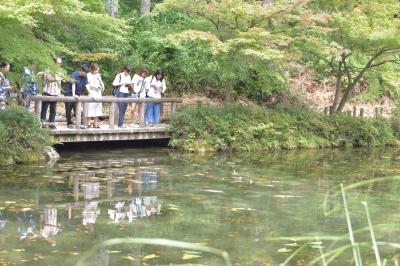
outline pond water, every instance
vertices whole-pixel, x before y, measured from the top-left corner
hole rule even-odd
[[[344,236],[348,231],[340,193],[335,196],[340,184],[348,185],[367,180],[379,180],[346,191],[353,230],[368,227],[363,201],[367,201],[373,225],[387,224],[373,228],[378,242],[400,243],[400,212],[399,181],[390,177],[400,174],[400,149],[303,150],[290,152],[201,155],[183,154],[163,148],[127,149],[64,151],[60,160],[52,166],[44,165],[19,166],[0,169],[0,265],[75,265],[85,252],[102,241],[115,238],[159,238],[183,241],[220,249],[228,252],[233,265],[278,265],[288,259],[298,248],[303,247],[292,259],[288,260],[287,265],[307,265],[322,254],[350,244],[348,237],[338,241],[326,240],[325,236]],[[224,261],[216,255],[184,248],[139,244],[120,244],[112,246],[103,246],[93,251],[83,265],[224,265]],[[365,266],[375,262],[369,231],[355,233],[356,241],[360,243],[360,252]],[[352,248],[340,253],[328,253],[337,256],[330,265],[354,265]],[[399,248],[383,243],[379,247],[382,259],[387,257],[389,265],[394,265],[392,258],[400,254]],[[337,209],[329,215],[324,215],[324,198],[328,191],[327,210]],[[300,241],[295,236],[311,237]],[[316,265],[323,265],[321,260]]]

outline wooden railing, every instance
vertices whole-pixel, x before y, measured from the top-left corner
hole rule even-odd
[[[158,98],[160,99],[152,98],[143,99],[133,98],[118,98],[111,96],[105,96],[100,98],[96,98],[85,96],[76,97],[68,96],[32,96],[27,100],[34,102],[34,108],[36,116],[40,119],[40,115],[42,106],[42,102],[76,102],[76,128],[80,129],[82,125],[87,126],[88,124],[88,120],[86,115],[88,108],[88,103],[105,103],[109,104],[109,128],[112,129],[116,126],[115,125],[118,120],[118,103],[134,103],[138,104],[139,108],[139,125],[144,127],[145,121],[145,107],[146,103],[161,103],[162,106],[165,103],[171,103],[171,116],[175,113],[178,103],[182,103],[182,99],[178,98]]]

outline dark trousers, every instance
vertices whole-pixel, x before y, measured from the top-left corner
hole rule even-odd
[[[124,122],[125,113],[127,108],[127,103],[118,103],[119,113],[118,126],[122,126]],[[119,92],[117,96],[117,98],[127,98],[129,95],[129,93],[125,93]]]
[[[71,125],[72,123],[72,110],[74,110],[74,114],[76,115],[76,103],[74,102],[65,102],[66,117],[67,121],[67,125]]]
[[[46,121],[46,116],[49,105],[50,107],[49,123],[55,123],[56,111],[57,102],[47,102],[43,101],[42,103],[41,114],[41,119],[42,121]],[[44,92],[42,95],[43,96],[53,96],[49,94]]]

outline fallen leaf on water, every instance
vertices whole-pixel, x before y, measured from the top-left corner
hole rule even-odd
[[[26,250],[24,249],[13,249],[13,251],[18,252],[22,252]]]
[[[188,260],[196,258],[198,258],[203,257],[199,255],[189,254],[184,254],[182,258],[182,260]]]
[[[284,248],[280,248],[279,250],[278,248],[278,253],[286,253],[291,251],[291,249]]]
[[[149,254],[151,255],[147,255],[141,259],[145,260],[152,259],[160,257],[159,256],[155,254]]]
[[[24,212],[32,210],[32,208],[23,208],[22,211]]]
[[[124,256],[123,259],[125,259],[133,261],[136,260],[134,258],[128,255],[129,256]]]
[[[203,190],[204,192],[217,193],[225,193],[222,191],[218,190],[214,190],[206,189],[208,190]]]
[[[16,204],[16,202],[14,201],[7,201],[3,203],[7,204]]]
[[[107,251],[107,253],[111,254],[115,254],[123,252],[121,251]]]

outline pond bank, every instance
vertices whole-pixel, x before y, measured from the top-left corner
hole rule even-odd
[[[386,146],[396,146],[400,144],[399,133],[396,126],[396,122],[386,118],[370,119],[362,119],[340,114],[328,116],[304,108],[284,107],[273,109],[251,106],[244,106],[232,104],[221,107],[202,105],[181,108],[170,124],[171,136],[170,146],[187,151],[212,151],[223,150],[242,151],[311,148],[336,147],[363,147]]]

